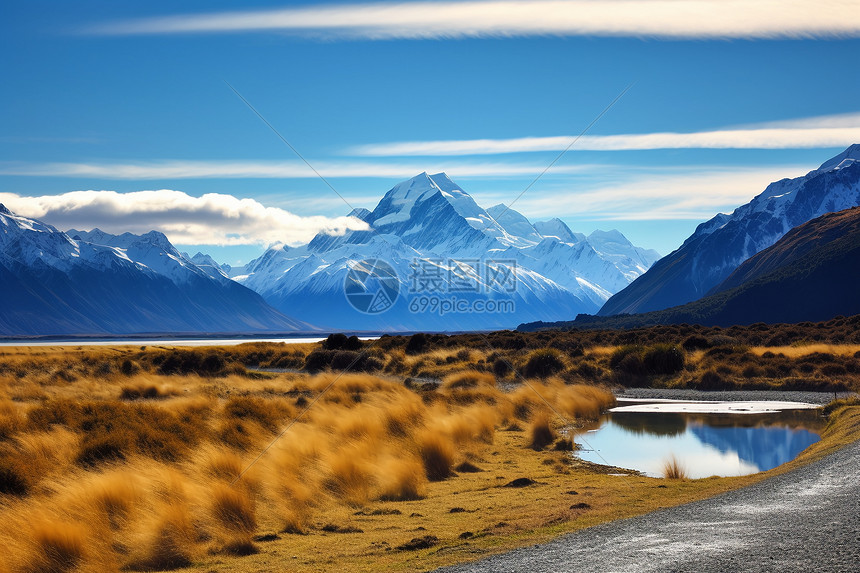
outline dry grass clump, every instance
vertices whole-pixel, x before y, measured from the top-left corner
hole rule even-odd
[[[252,539],[253,534],[257,526],[257,521],[255,503],[249,491],[242,487],[216,483],[212,488],[210,493],[211,505],[211,512],[216,524],[223,532],[223,539],[221,550],[226,553],[238,555],[249,555],[257,551]]]
[[[374,483],[374,473],[370,458],[364,446],[358,445],[351,445],[330,453],[327,461],[328,471],[328,476],[325,483],[328,490],[339,499],[350,505],[359,506],[370,500],[372,487]]]
[[[96,508],[98,512],[102,513],[110,528],[115,530],[125,525],[141,495],[137,475],[127,471],[115,471],[109,473],[98,475],[87,485],[86,492],[88,499],[85,503],[91,507]]]
[[[612,393],[598,387],[581,384],[571,385],[565,385],[559,381],[555,381],[554,386],[556,393],[554,400],[562,413],[572,418],[576,418],[593,420],[598,418],[600,413],[615,405],[616,401]]]
[[[405,457],[389,457],[381,462],[378,467],[379,492],[378,499],[385,501],[406,501],[424,498],[426,487],[426,472],[422,462],[410,456]]]
[[[664,478],[677,480],[682,479],[687,479],[688,475],[686,469],[673,454],[670,458],[663,463],[662,474]]]
[[[529,447],[535,450],[540,450],[554,442],[557,436],[551,424],[551,418],[547,412],[542,411],[535,414],[532,419],[529,426],[529,434],[530,440]]]
[[[37,520],[31,525],[30,536],[32,543],[32,549],[29,558],[22,568],[24,571],[36,573],[63,573],[75,569],[86,555],[87,537],[85,530],[80,524],[60,522],[42,518]]]
[[[143,537],[134,548],[133,557],[128,566],[131,570],[150,571],[164,571],[190,566],[194,555],[195,533],[189,510],[185,504],[172,504],[164,503],[159,507],[145,524]]]
[[[178,393],[174,388],[168,388],[162,384],[143,381],[139,381],[133,384],[122,385],[119,399],[130,401],[145,399],[163,399]]]
[[[442,388],[447,390],[454,389],[468,389],[480,387],[495,387],[496,383],[496,379],[492,374],[471,370],[467,370],[451,374],[442,379]]]
[[[416,444],[428,481],[441,481],[451,476],[455,458],[454,447],[450,440],[437,431],[423,430],[416,438]]]

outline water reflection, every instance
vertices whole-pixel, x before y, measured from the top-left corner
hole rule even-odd
[[[618,412],[606,414],[599,422],[575,438],[581,449],[579,456],[588,461],[637,470],[654,477],[661,476],[663,462],[673,455],[684,465],[689,477],[696,478],[712,476],[743,475],[771,469],[793,459],[808,446],[818,441],[823,424],[814,410],[761,414],[707,414]]]

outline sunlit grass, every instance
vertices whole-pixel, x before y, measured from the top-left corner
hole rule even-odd
[[[648,477],[620,481],[579,465],[572,453],[548,447],[567,430],[597,416],[615,402],[610,392],[568,369],[546,379],[523,380],[512,374],[501,381],[492,372],[493,357],[485,350],[456,346],[407,357],[399,347],[380,356],[404,361],[400,373],[281,372],[258,377],[233,367],[214,373],[160,373],[158,361],[172,350],[129,346],[113,349],[0,349],[0,542],[10,556],[0,567],[16,571],[82,571],[167,570],[194,565],[202,570],[411,569],[408,558],[392,548],[410,540],[421,527],[439,538],[450,553],[420,553],[421,570],[470,556],[459,552],[461,533],[471,532],[470,547],[491,551],[543,539],[559,532],[701,496],[743,481],[672,480],[667,490],[657,489]],[[317,346],[249,345],[228,349],[224,363],[296,361]],[[589,511],[572,510],[566,492],[573,488],[588,492]],[[608,361],[610,355],[590,350],[582,357],[562,359],[566,368],[576,369],[582,361]],[[521,368],[533,353],[530,349],[513,349],[502,355]],[[405,381],[415,367],[438,378],[418,383]],[[501,487],[522,476],[538,483],[522,490]],[[219,350],[198,349],[190,364]],[[715,369],[714,359],[702,352],[698,359]],[[125,359],[141,365],[123,374]],[[293,554],[303,554],[304,562],[293,563]]]

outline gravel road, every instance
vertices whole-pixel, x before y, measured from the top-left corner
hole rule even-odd
[[[664,399],[687,400],[720,401],[782,401],[801,402],[815,404],[827,404],[835,398],[849,398],[857,395],[851,392],[818,392],[767,390],[761,391],[750,390],[733,391],[706,391],[687,389],[626,388],[615,392],[618,398],[643,399]]]
[[[517,550],[473,563],[440,570],[448,572],[525,572],[692,572],[701,573],[737,571],[816,572],[860,572],[860,442],[856,442],[816,462],[749,487],[705,500],[591,528],[543,544]]]

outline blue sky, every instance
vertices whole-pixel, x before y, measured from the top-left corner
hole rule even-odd
[[[423,171],[445,171],[484,206],[510,202],[622,92],[628,90],[513,207],[533,220],[559,216],[576,231],[618,228],[635,243],[668,254],[705,219],[746,202],[773,180],[804,174],[860,138],[860,78],[853,68],[860,51],[860,6],[851,1],[615,0],[604,2],[485,3],[433,2],[396,4],[256,2],[145,2],[5,2],[0,15],[0,72],[0,200],[23,214],[37,216],[64,229],[100,227],[107,231],[160,229],[185,250],[203,250],[232,265],[256,257],[269,242],[301,243],[319,229],[341,230],[355,224],[343,218],[352,206],[371,208],[394,183]],[[345,202],[320,181],[231,90],[228,81],[343,195]]]

